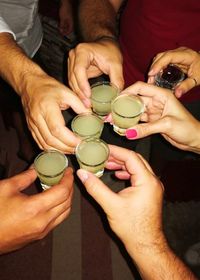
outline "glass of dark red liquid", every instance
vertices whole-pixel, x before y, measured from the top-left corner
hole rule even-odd
[[[186,76],[184,72],[177,66],[172,64],[169,64],[166,68],[159,72],[155,77],[155,84],[160,87],[165,88],[172,90],[174,90],[174,89],[176,86],[178,84],[186,78]]]

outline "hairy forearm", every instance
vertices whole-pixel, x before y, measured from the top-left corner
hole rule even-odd
[[[37,77],[45,75],[45,72],[36,64],[30,59],[27,56],[21,48],[17,44],[9,33],[0,33],[0,76],[10,84],[20,96],[27,88],[27,80],[31,81],[31,77],[33,76]]]
[[[79,19],[79,23],[80,33],[84,41],[93,41],[104,36],[117,36],[117,25],[116,21],[117,19],[117,14],[110,2],[107,0],[81,0],[80,2],[79,9],[79,13],[78,15]]]
[[[180,280],[184,279],[191,280],[197,280],[197,279],[190,269],[175,255],[168,245],[165,237],[161,235],[161,237],[156,240],[151,244],[140,243],[139,245],[132,244],[126,245],[127,250],[138,268],[143,280],[158,280],[156,279],[165,280]]]

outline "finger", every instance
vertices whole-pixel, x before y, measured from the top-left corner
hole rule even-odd
[[[129,140],[133,140],[143,138],[153,134],[160,133],[165,133],[166,129],[166,124],[165,120],[161,119],[160,120],[152,122],[146,123],[142,123],[137,125],[132,128],[126,130],[126,136]]]
[[[45,116],[39,115],[37,119],[37,126],[35,123],[36,129],[35,127],[35,132],[39,132],[37,134],[37,138],[39,139],[41,144],[42,144],[44,149],[48,149],[51,147],[53,147],[58,150],[63,151],[73,151],[76,145],[80,142],[79,138],[74,135],[73,132],[68,129],[65,125],[64,119],[59,108],[55,107],[55,108],[50,111],[52,112],[46,112]]]
[[[68,208],[67,210],[63,212],[58,216],[56,218],[52,219],[51,220],[46,226],[43,231],[40,235],[39,237],[40,239],[43,238],[52,230],[57,226],[63,222],[69,215],[71,210],[71,208]],[[43,219],[44,220],[43,223],[46,223],[46,218],[45,220]]]
[[[116,171],[115,174],[116,177],[121,180],[129,180],[130,179],[130,175],[127,171],[123,170],[124,171]]]
[[[184,56],[181,50],[171,50],[173,51],[168,51],[157,57],[156,58],[153,62],[149,72],[148,75],[152,76],[158,73],[163,69],[170,63],[177,64],[181,65],[181,64],[185,65],[187,63],[187,59],[188,55],[187,56],[186,52]]]
[[[161,88],[154,85],[149,84],[144,82],[137,82],[132,85],[128,87],[122,92],[120,93],[122,94],[126,93],[130,93],[134,95],[141,95],[141,97],[149,97],[160,96],[162,91],[163,95],[162,93],[163,97],[166,93],[167,92],[171,94],[171,91],[170,91],[166,89]]]
[[[31,185],[35,180],[37,178],[37,174],[35,170],[33,169],[29,169],[19,174],[8,179],[3,180],[7,187],[8,190],[12,192],[21,191],[25,189]]]
[[[78,114],[87,112],[91,112],[91,109],[85,106],[83,102],[74,94],[72,94],[71,94],[69,99],[68,97],[67,103],[73,110],[74,111]]]
[[[71,50],[70,50],[68,58],[68,78],[69,84],[72,89],[79,97],[85,105],[86,107],[90,107],[91,106],[91,102],[90,101],[84,94],[79,87],[74,70],[75,64],[75,50],[73,49]]]
[[[190,77],[186,79],[178,85],[175,89],[175,94],[177,98],[180,98],[183,94],[187,92],[196,86],[197,86],[197,82],[195,78],[192,78]]]
[[[118,87],[119,91],[123,90],[124,86],[124,81],[123,74],[122,65],[116,65],[114,68],[113,65],[111,69],[109,69],[108,75],[110,79],[111,83],[112,83]]]
[[[79,52],[78,55],[77,55],[73,53],[74,57],[73,70],[74,76],[76,80],[78,87],[76,92],[79,94],[83,94],[86,98],[89,98],[91,95],[91,91],[90,86],[88,81],[87,70],[90,66],[91,61],[90,60],[89,56],[85,51],[83,52]],[[79,46],[78,49],[80,48]]]
[[[122,169],[122,165],[123,166],[125,165],[112,161],[107,161],[106,166],[107,169],[113,170]]]
[[[63,177],[59,184],[53,186],[49,189],[30,198],[33,200],[33,203],[37,203],[38,207],[41,207],[46,210],[50,210],[68,200],[73,193],[73,172],[72,168],[68,167],[65,172]]]
[[[125,168],[127,172],[131,175],[134,175],[136,180],[139,178],[139,180],[147,174],[149,173],[149,171],[139,156],[134,152],[127,149],[112,145],[109,145],[110,152],[111,156],[112,156],[118,160],[124,162]]]
[[[84,185],[87,191],[101,206],[107,214],[109,213],[110,209],[115,208],[115,204],[118,199],[117,194],[116,194],[109,189],[103,182],[94,175],[93,174],[81,169],[80,168],[77,172],[77,174],[80,179]]]

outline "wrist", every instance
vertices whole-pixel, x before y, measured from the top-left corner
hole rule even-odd
[[[94,38],[94,42],[103,41],[111,41],[117,43],[118,43],[118,39],[117,36],[113,35],[101,35],[103,36],[98,36],[95,40]]]

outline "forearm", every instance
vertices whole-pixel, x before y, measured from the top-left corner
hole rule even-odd
[[[93,41],[104,36],[113,36],[113,37],[117,36],[117,24],[116,22],[117,18],[117,14],[114,8],[108,0],[100,0],[102,1],[94,0],[81,0],[80,2],[78,18],[79,16],[79,22],[80,32],[82,37],[84,41]]]
[[[138,245],[132,244],[126,246],[127,250],[138,268],[143,280],[154,280],[158,279],[167,280],[180,280],[184,279],[191,280],[197,280],[197,279],[190,269],[177,257],[169,247],[166,240],[164,236],[159,237],[154,243],[150,244],[141,243]]]
[[[31,81],[31,77],[34,75],[36,77],[40,77],[45,75],[45,72],[36,64],[30,59],[27,56],[21,48],[17,44],[10,33],[0,33],[0,76],[10,84],[19,95],[22,95],[23,92],[26,91],[28,86],[27,81]]]

